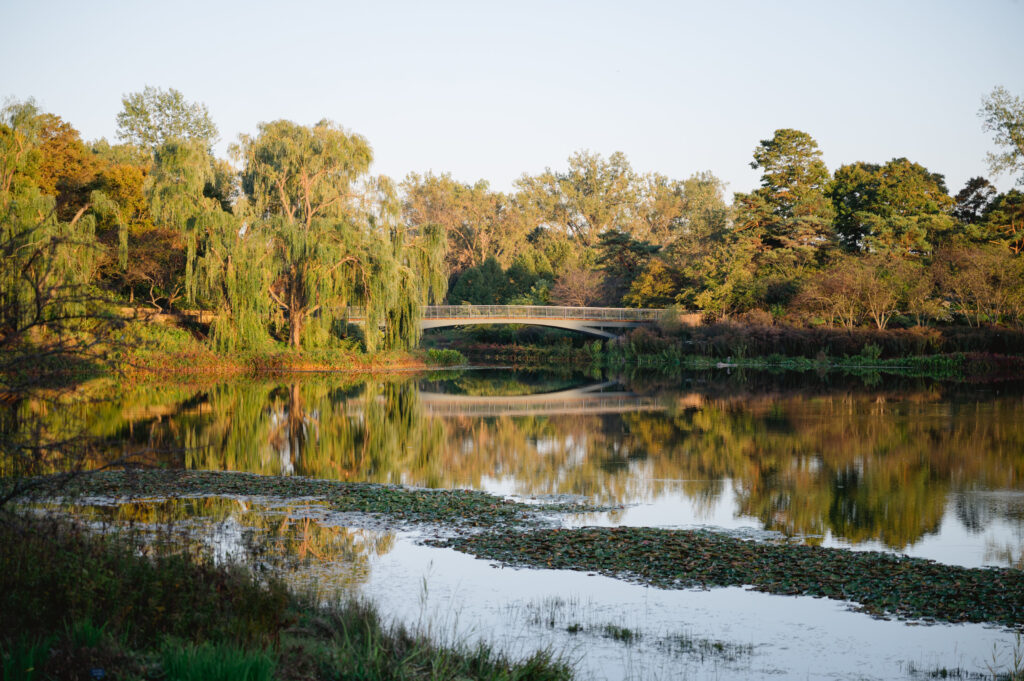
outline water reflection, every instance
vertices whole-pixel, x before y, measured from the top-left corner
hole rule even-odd
[[[781,377],[644,377],[614,380],[477,370],[415,378],[235,382],[197,390],[141,388],[113,403],[74,415],[120,454],[131,449],[163,465],[436,487],[472,487],[523,495],[572,494],[611,504],[652,503],[669,498],[687,502],[654,522],[666,525],[713,521],[726,502],[733,516],[752,519],[762,528],[815,541],[830,535],[851,544],[880,545],[901,550],[953,526],[987,544],[985,561],[1019,565],[1024,539],[1024,401],[1017,395],[951,393],[936,383],[838,387],[816,379]]]
[[[152,552],[173,552],[244,564],[259,570],[269,570],[294,585],[315,585],[323,596],[350,593],[369,579],[372,559],[389,553],[397,540],[393,532],[343,526],[333,523],[333,514],[321,503],[304,501],[286,503],[207,497],[134,502],[115,505],[78,505],[53,508],[51,512],[66,513],[95,526],[131,535],[133,544]]]

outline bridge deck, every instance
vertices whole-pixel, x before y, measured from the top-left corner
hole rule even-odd
[[[485,319],[548,319],[595,322],[629,322],[640,323],[657,321],[665,311],[660,309],[553,306],[506,305],[437,305],[422,307],[424,320],[449,320],[462,319],[478,321]],[[348,318],[352,321],[363,321],[365,317],[365,309],[360,307],[348,307]]]

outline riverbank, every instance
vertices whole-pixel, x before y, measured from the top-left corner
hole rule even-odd
[[[361,351],[355,343],[316,349],[296,350],[281,344],[272,345],[257,351],[217,352],[184,328],[141,322],[131,322],[111,338],[101,353],[106,366],[95,363],[77,367],[71,378],[78,380],[113,374],[119,376],[122,383],[140,383],[171,380],[180,381],[292,372],[347,372],[363,374],[406,372],[465,364],[465,358],[455,350],[433,349],[368,353]]]
[[[8,515],[0,517],[0,656],[4,680],[15,681],[45,678],[163,678],[214,681],[314,680],[335,678],[462,680],[566,680],[573,677],[569,665],[545,652],[536,653],[524,660],[513,660],[484,645],[437,645],[421,633],[386,624],[372,606],[355,600],[323,606],[315,593],[297,593],[272,577],[257,576],[242,566],[224,565],[184,552],[143,556],[124,536],[100,536],[69,522]]]
[[[1024,356],[985,353],[952,353],[883,358],[872,352],[854,356],[834,357],[821,353],[813,357],[772,354],[761,356],[706,355],[668,349],[653,351],[614,342],[593,341],[578,347],[568,344],[557,344],[549,346],[477,344],[458,346],[458,350],[475,362],[527,368],[572,367],[582,372],[595,371],[649,370],[669,375],[685,371],[702,371],[721,369],[826,373],[831,372],[849,375],[883,374],[911,378],[928,378],[978,383],[1024,380]]]

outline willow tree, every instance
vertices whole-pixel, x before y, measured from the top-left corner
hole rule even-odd
[[[371,351],[378,347],[381,326],[385,329],[385,342],[391,346],[414,342],[420,305],[442,263],[434,255],[444,244],[425,229],[412,236],[399,229],[400,206],[390,184],[365,179],[373,156],[368,141],[326,120],[309,127],[282,120],[261,124],[257,137],[242,136],[233,153],[243,162],[242,187],[249,201],[247,210],[253,229],[265,233],[275,272],[265,292],[286,318],[289,344],[294,348],[322,344],[329,336],[335,323],[351,304],[366,305],[366,346]],[[418,255],[421,248],[430,253],[429,258]]]
[[[19,379],[17,373],[6,373],[32,366],[39,371],[46,370],[39,362],[47,356],[62,355],[95,360],[92,352],[109,325],[100,301],[89,286],[95,276],[99,253],[95,240],[95,221],[82,206],[69,221],[59,220],[54,197],[44,194],[38,183],[40,148],[44,141],[41,133],[44,117],[32,102],[12,104],[0,110],[0,384],[10,389]]]

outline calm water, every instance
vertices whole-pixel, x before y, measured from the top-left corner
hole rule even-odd
[[[840,381],[820,377],[704,375],[667,378],[592,377],[484,370],[370,381],[334,377],[236,383],[195,390],[141,390],[83,415],[93,433],[109,439],[116,451],[133,450],[171,466],[439,487],[473,488],[520,498],[581,497],[620,508],[567,520],[572,525],[625,524],[680,528],[707,527],[757,538],[779,537],[846,548],[896,551],[953,564],[1022,566],[1024,551],[1024,400],[1021,388],[965,389],[929,382]],[[500,569],[458,553],[421,546],[413,536],[337,515],[312,502],[269,505],[259,500],[199,499],[105,510],[106,516],[173,517],[190,526],[190,538],[218,554],[271,562],[296,582],[365,593],[395,618],[430,629],[436,636],[483,637],[514,652],[549,645],[578,659],[584,678],[760,678],[764,677],[915,678],[914,669],[961,668],[975,673],[1006,661],[1014,639],[1009,632],[973,625],[922,625],[874,620],[831,601],[763,595],[738,589],[666,592],[581,573]],[[627,645],[601,634],[608,622],[629,626],[643,635]]]

